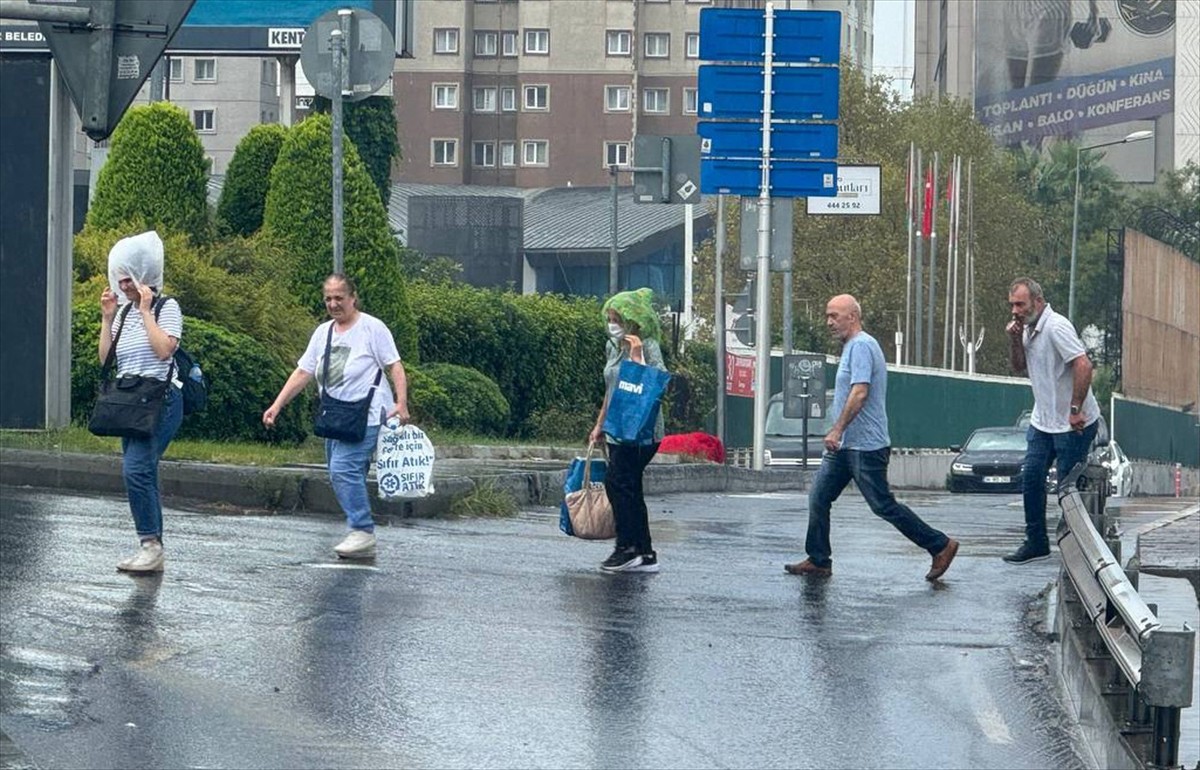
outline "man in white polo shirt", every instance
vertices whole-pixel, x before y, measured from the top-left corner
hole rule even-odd
[[[1071,322],[1048,306],[1041,285],[1029,278],[1020,278],[1011,283],[1008,300],[1013,319],[1006,328],[1010,341],[1010,363],[1015,374],[1029,376],[1035,401],[1027,437],[1027,449],[1023,473],[1023,489],[1026,530],[1024,543],[1013,553],[1002,557],[1006,562],[1020,564],[1043,559],[1050,555],[1046,521],[1046,502],[1045,479],[1051,463],[1057,460],[1058,479],[1062,482],[1076,465],[1085,459],[1089,448],[1097,433],[1100,410],[1091,389],[1093,367],[1080,338]]]

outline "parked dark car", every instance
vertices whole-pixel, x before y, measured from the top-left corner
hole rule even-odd
[[[951,451],[960,453],[952,460],[948,488],[952,492],[1020,492],[1022,488],[1022,472],[1026,449],[1025,430],[1017,427],[993,427],[976,429],[963,446],[950,446]]]
[[[777,393],[769,399],[765,427],[765,447],[764,464],[771,466],[791,466],[800,467],[803,463],[804,444],[808,446],[808,468],[816,468],[820,466],[824,449],[823,439],[835,419],[829,414],[833,391],[826,391],[825,417],[809,419],[807,440],[803,435],[803,422],[801,418],[788,418],[783,415],[782,393]]]

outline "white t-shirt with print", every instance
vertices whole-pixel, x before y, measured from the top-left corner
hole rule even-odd
[[[387,326],[377,318],[360,312],[358,319],[348,330],[340,333],[334,328],[332,337],[328,384],[323,382],[324,355],[328,332],[334,321],[323,322],[313,334],[306,350],[297,363],[299,368],[315,376],[319,385],[332,397],[344,401],[355,401],[365,398],[373,385],[377,374],[383,370],[368,416],[368,425],[381,424],[380,410],[390,411],[394,402],[387,369],[400,358],[393,336]]]

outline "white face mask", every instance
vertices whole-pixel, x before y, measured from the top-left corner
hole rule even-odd
[[[607,330],[610,337],[617,340],[621,339],[624,336],[625,332],[621,325],[617,323],[609,322],[607,325]]]

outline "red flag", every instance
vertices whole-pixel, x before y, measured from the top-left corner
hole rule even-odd
[[[921,233],[923,237],[928,238],[931,236],[934,201],[933,182],[933,173],[932,166],[929,165],[924,185],[924,191],[923,200],[924,204],[921,227]]]

